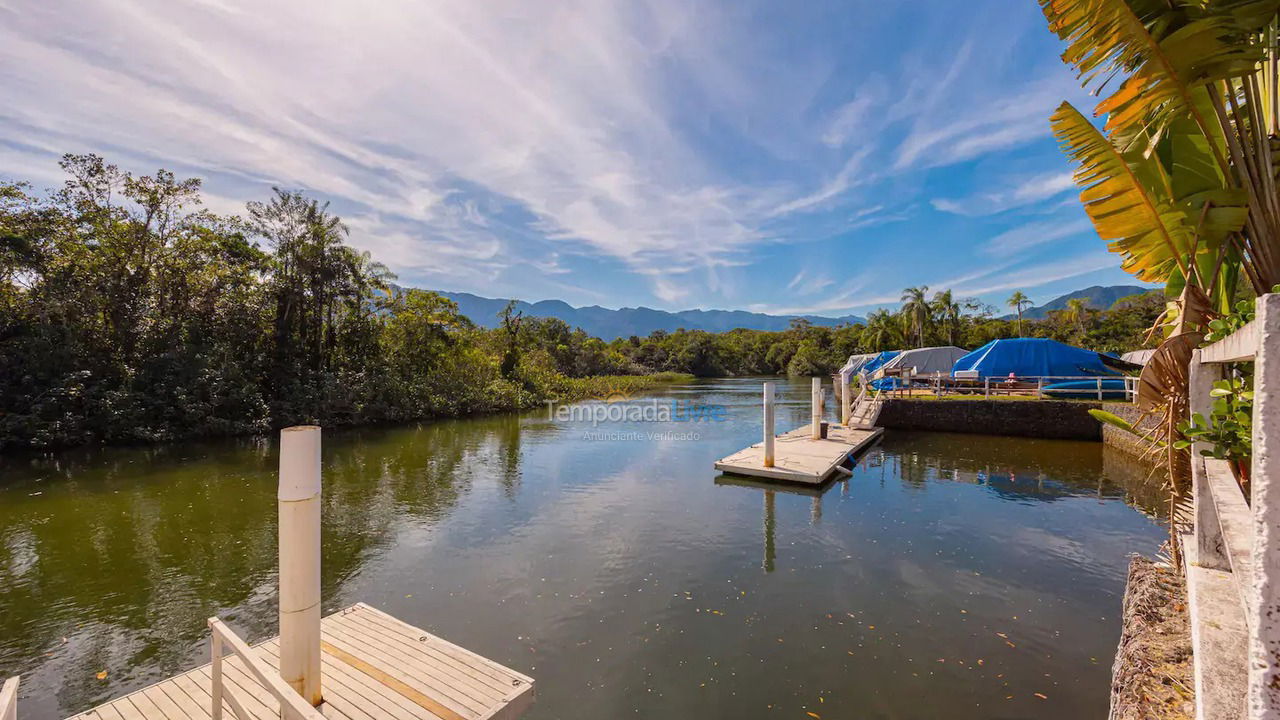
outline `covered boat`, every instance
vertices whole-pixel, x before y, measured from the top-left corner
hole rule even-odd
[[[1039,391],[1044,395],[1051,398],[1066,399],[1083,399],[1128,400],[1129,394],[1124,377],[1099,378],[1095,380],[1087,379],[1061,382],[1046,385]]]
[[[1048,338],[1016,338],[994,340],[958,359],[952,369],[952,376],[963,371],[964,376],[980,378],[1044,377],[1118,376],[1122,368],[1132,365],[1117,358],[1108,357],[1098,352],[1075,347]]]
[[[878,353],[870,353],[866,354],[851,355],[846,363],[839,371],[843,383],[848,384],[852,381],[852,378],[856,376],[867,363],[877,357]]]
[[[964,349],[953,346],[940,346],[907,350],[902,352],[878,368],[877,374],[882,377],[892,371],[902,371],[910,368],[913,375],[949,374],[957,361],[968,353]]]

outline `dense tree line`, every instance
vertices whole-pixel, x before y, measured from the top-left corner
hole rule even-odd
[[[302,421],[333,425],[396,421],[533,407],[548,399],[566,399],[614,386],[637,387],[637,379],[600,381],[601,376],[648,376],[669,371],[703,376],[829,373],[853,353],[935,344],[976,345],[1023,332],[1105,350],[1132,349],[1164,305],[1158,296],[1129,298],[1110,311],[1095,311],[1075,305],[1040,322],[996,319],[994,308],[910,287],[899,312],[875,311],[864,324],[827,328],[796,322],[788,331],[662,332],[605,342],[559,320],[524,317],[508,306],[497,329],[485,330],[459,314],[456,304],[432,292],[395,287],[388,268],[346,244],[347,228],[325,205],[296,192],[278,190],[266,201],[249,203],[245,217],[217,215],[201,207],[200,182],[160,170],[153,176],[133,176],[92,155],[67,155],[60,164],[70,177],[59,191],[40,195],[21,183],[0,183],[0,448],[159,440],[261,432]]]
[[[90,442],[154,441],[212,435],[254,433],[301,421],[335,425],[389,421],[530,407],[580,388],[567,379],[603,373],[643,371],[601,342],[552,321],[509,319],[502,330],[480,330],[448,300],[427,291],[394,289],[386,267],[346,244],[347,228],[326,206],[299,193],[278,190],[268,201],[250,203],[245,217],[220,216],[201,208],[199,180],[180,180],[167,170],[138,178],[90,155],[65,157],[61,165],[70,177],[61,189],[44,196],[19,183],[0,184],[0,447],[49,447]]]

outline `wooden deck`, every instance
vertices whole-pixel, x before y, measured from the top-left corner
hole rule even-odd
[[[830,477],[846,458],[866,448],[880,436],[884,428],[857,429],[836,425],[830,425],[827,439],[811,440],[811,425],[807,424],[776,437],[775,443],[775,462],[773,467],[768,468],[763,465],[764,454],[763,441],[715,462],[715,469],[726,473],[813,485],[820,484]]]
[[[338,720],[379,720],[397,718],[417,720],[511,720],[527,710],[534,700],[534,680],[436,637],[361,602],[324,618],[321,623],[323,704],[317,709],[327,718]],[[88,710],[74,718],[99,720],[180,720],[211,717],[211,665],[206,665]],[[280,720],[279,703],[249,674],[240,659],[230,655],[223,662],[225,691],[234,695],[252,717],[238,720]],[[278,667],[279,638],[270,639],[253,647],[273,670]],[[224,701],[223,716],[229,720],[237,717]]]

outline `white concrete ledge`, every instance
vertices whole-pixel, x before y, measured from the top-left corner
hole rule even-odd
[[[1248,323],[1231,335],[1201,349],[1201,361],[1208,363],[1221,363],[1250,361],[1254,359],[1258,349],[1258,327],[1256,320]]]
[[[1247,630],[1235,580],[1230,572],[1199,567],[1195,539],[1190,535],[1181,535],[1185,563],[1188,595],[1188,611],[1190,620],[1197,720],[1238,720],[1244,716],[1246,695],[1248,687],[1248,669],[1246,660]]]

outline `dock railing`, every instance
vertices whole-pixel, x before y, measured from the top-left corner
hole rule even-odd
[[[937,397],[950,396],[980,396],[984,398],[1011,396],[1041,397],[1045,399],[1053,399],[1053,395],[1044,393],[1044,388],[1049,385],[1065,382],[1082,382],[1093,383],[1093,387],[1084,387],[1072,392],[1079,395],[1091,394],[1098,401],[1111,399],[1122,390],[1107,386],[1108,381],[1122,380],[1125,400],[1132,402],[1136,399],[1138,381],[1137,377],[1115,375],[1111,376],[1083,375],[1019,376],[1012,380],[996,377],[974,378],[954,378],[948,374],[936,373],[929,375],[904,374],[900,376],[891,376],[902,379],[893,388],[882,391],[886,397],[910,397],[912,390],[925,390]],[[867,391],[870,379],[862,379],[863,393]]]
[[[1194,507],[1191,537],[1184,536],[1196,691],[1197,718],[1245,717],[1254,720],[1280,719],[1280,451],[1280,294],[1268,294],[1256,299],[1256,319],[1222,340],[1193,352],[1189,368],[1188,414],[1211,415],[1213,385],[1228,363],[1253,363],[1252,456],[1247,499],[1226,462],[1201,455],[1209,446],[1201,441],[1192,446],[1192,495]]]
[[[17,695],[19,684],[19,677],[13,677],[6,680],[0,688],[0,720],[16,720],[17,716]]]
[[[211,720],[221,720],[223,716],[222,710],[224,700],[239,720],[251,720],[253,716],[248,713],[234,695],[227,691],[223,679],[224,644],[230,647],[232,653],[242,661],[248,673],[254,678],[280,703],[282,720],[325,720],[323,714],[312,706],[283,679],[277,671],[265,662],[238,636],[216,616],[208,620],[212,638],[211,697]]]

